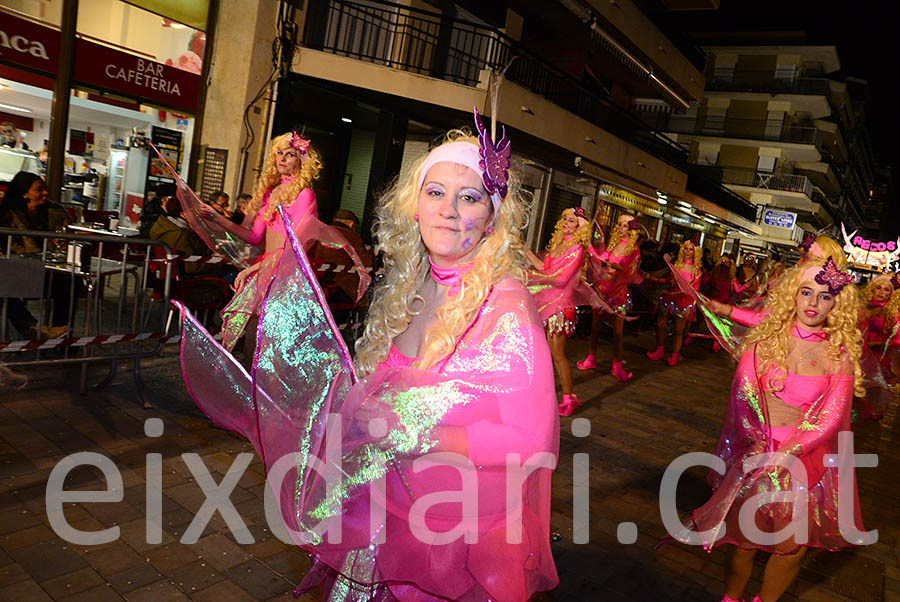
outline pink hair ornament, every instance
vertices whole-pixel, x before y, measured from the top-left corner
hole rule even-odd
[[[835,263],[832,256],[829,256],[821,270],[815,275],[814,279],[818,284],[827,286],[829,291],[832,295],[838,295],[844,287],[852,282],[852,276],[848,273],[840,270]]]
[[[307,154],[310,144],[310,140],[304,138],[295,130],[293,130],[290,141],[290,147],[298,151],[301,155],[305,156]]]

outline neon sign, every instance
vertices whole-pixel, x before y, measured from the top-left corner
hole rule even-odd
[[[841,228],[845,244],[844,251],[848,254],[849,262],[880,266],[900,261],[900,237],[895,241],[882,242],[869,240],[861,236],[856,236],[856,231],[849,235],[847,233],[843,222]]]

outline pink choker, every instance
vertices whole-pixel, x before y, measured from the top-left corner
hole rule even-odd
[[[439,285],[449,287],[449,295],[454,296],[458,293],[463,274],[467,272],[471,267],[471,263],[461,267],[444,267],[438,266],[434,263],[429,254],[428,258],[430,265],[430,274],[433,280]]]
[[[804,341],[822,341],[827,340],[827,336],[824,330],[820,331],[811,331],[807,330],[800,325],[799,322],[796,321],[792,329],[792,335]]]
[[[297,178],[297,176],[283,176],[285,175],[281,176],[281,183],[289,183],[295,181]]]

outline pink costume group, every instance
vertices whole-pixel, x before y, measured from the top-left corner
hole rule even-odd
[[[528,289],[534,297],[543,323],[551,336],[563,334],[567,336],[574,334],[577,322],[576,309],[577,305],[596,305],[599,301],[596,295],[582,280],[585,258],[585,250],[581,244],[574,243],[558,256],[554,256],[549,253],[545,256],[542,270],[529,272]],[[572,236],[566,236],[563,240],[569,240]]]

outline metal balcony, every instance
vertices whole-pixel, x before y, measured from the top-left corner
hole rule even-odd
[[[722,167],[722,183],[774,190],[803,193],[812,200],[813,185],[807,176],[792,174],[782,174],[757,171],[753,169]]]
[[[830,87],[828,79],[819,77],[799,77],[795,75],[776,74],[776,70],[758,71],[748,71],[717,68],[712,74],[707,76],[706,85],[706,91],[761,92],[775,94],[789,94],[822,95],[830,98]]]
[[[810,144],[821,150],[824,145],[824,135],[816,127],[794,125],[786,123],[781,120],[756,120],[714,117],[708,116],[702,119],[673,115],[669,119],[666,131],[674,133],[690,134],[747,139],[777,141],[802,144]]]

